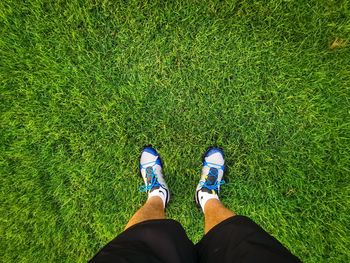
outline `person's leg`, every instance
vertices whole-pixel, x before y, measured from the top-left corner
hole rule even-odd
[[[223,182],[222,178],[224,170],[224,159],[223,150],[216,148],[210,148],[205,154],[203,160],[203,164],[200,182],[197,187],[195,197],[197,205],[202,208],[205,216],[205,235],[202,239],[196,246],[198,258],[200,263],[224,262],[233,262],[237,261],[242,262],[301,262],[294,256],[275,239],[247,217],[237,215],[228,209],[220,202],[218,194],[219,194],[220,186]]]
[[[197,262],[196,257],[196,251],[192,241],[189,240],[184,229],[177,221],[169,219],[165,219],[165,208],[169,201],[169,191],[162,174],[162,163],[159,155],[155,149],[151,147],[145,147],[141,153],[140,164],[140,169],[144,184],[140,189],[148,194],[148,198],[146,202],[131,218],[124,231],[97,253],[91,260],[91,262],[138,262],[153,263],[157,262],[182,263],[190,263]]]
[[[206,203],[204,208],[205,222],[205,234],[215,226],[227,219],[231,217],[235,216],[235,213],[226,208],[219,200],[212,198],[214,199],[209,199]]]
[[[205,234],[216,225],[229,218],[236,214],[224,207],[224,205],[220,202],[218,194],[220,190],[220,186],[225,182],[222,180],[225,166],[225,163],[223,151],[219,148],[211,147],[206,152],[203,157],[202,166],[201,177],[198,185],[196,191],[195,199],[198,207],[199,207],[203,210],[205,217]]]
[[[160,157],[158,153],[154,148],[150,147],[145,147],[142,152],[140,158],[140,172],[143,179],[145,185],[141,187],[141,190],[147,193],[148,199],[144,205],[133,215],[127,224],[125,228],[126,229],[136,224],[147,220],[158,219],[165,219],[165,208],[169,200],[170,196],[169,192],[168,187],[164,179],[162,171],[163,165]]]
[[[165,213],[162,199],[158,196],[154,196],[154,197],[149,198],[145,204],[133,215],[127,224],[125,228],[126,229],[138,223],[149,220],[154,219],[164,219],[165,217]]]

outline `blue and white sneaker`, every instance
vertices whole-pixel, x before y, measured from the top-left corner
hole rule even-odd
[[[201,177],[196,189],[195,199],[197,207],[201,207],[204,212],[205,203],[210,199],[219,199],[220,185],[224,184],[224,180],[222,180],[224,172],[225,167],[224,152],[219,148],[214,147],[210,147],[205,153],[203,157]]]
[[[140,158],[140,172],[143,179],[145,185],[141,186],[140,190],[147,193],[149,198],[153,196],[159,196],[162,200],[165,208],[168,203],[170,198],[170,194],[162,173],[163,165],[159,154],[154,148],[150,146],[145,146],[142,151]]]

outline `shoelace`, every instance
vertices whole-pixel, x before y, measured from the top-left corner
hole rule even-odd
[[[225,185],[225,181],[223,180],[219,181],[221,182],[217,181],[216,180],[215,184],[207,184],[207,182],[201,182],[203,181],[199,182],[199,183],[201,187],[204,187],[210,190],[215,190],[217,191],[219,186],[223,185],[224,183]]]
[[[142,192],[146,192],[150,190],[154,187],[159,186],[161,186],[159,182],[158,181],[156,173],[155,174],[156,170],[155,167],[153,170],[152,168],[152,173],[150,173],[146,174],[147,185],[144,185],[140,186],[140,191]],[[148,183],[148,180],[151,175],[151,178],[150,182],[152,183]]]
[[[219,173],[213,174],[211,169],[210,168],[208,176],[212,176],[216,179],[214,184],[208,184],[207,181],[203,182],[204,181],[200,181],[199,183],[201,187],[204,187],[210,190],[213,190],[218,191],[219,186],[220,186],[226,183],[225,182],[224,180],[218,181],[218,177]],[[223,166],[213,163],[211,163],[204,161],[203,166],[207,166],[211,168],[221,169],[223,172],[224,168],[224,165],[221,165]],[[213,166],[217,166],[217,167],[213,167]],[[218,166],[220,168],[217,168]]]

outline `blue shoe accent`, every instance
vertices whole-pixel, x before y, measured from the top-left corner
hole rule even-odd
[[[162,161],[159,154],[158,153],[154,148],[150,146],[146,146],[143,150],[142,149],[141,156],[143,152],[146,152],[158,157],[156,161],[153,161],[148,163],[140,164],[140,169],[146,169],[146,167],[151,166],[158,164],[159,166],[163,167]]]
[[[159,156],[158,152],[152,147],[150,146],[145,146],[147,147],[143,148],[142,152],[147,152],[155,156]]]
[[[223,157],[224,155],[224,153],[222,149],[216,147],[212,147],[210,148],[209,148],[205,154],[204,153],[202,164],[204,166],[212,167],[220,169],[223,171],[224,171],[225,167],[223,164],[222,166],[214,163],[204,161],[206,160],[204,159],[216,153],[220,153]]]
[[[204,155],[204,158],[203,159],[210,156],[211,155],[219,152],[223,157],[224,155],[224,153],[222,149],[215,147],[211,147],[211,149],[210,147]]]

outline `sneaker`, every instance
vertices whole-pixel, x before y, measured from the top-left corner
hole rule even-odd
[[[147,192],[149,198],[153,196],[159,196],[163,201],[164,207],[166,207],[169,201],[170,197],[170,193],[163,176],[162,171],[163,165],[159,154],[154,148],[150,146],[145,146],[142,151],[140,158],[140,172],[145,184],[139,188],[143,192]]]
[[[204,212],[204,207],[206,202],[210,199],[219,199],[220,186],[225,183],[223,179],[222,181],[225,165],[224,154],[222,149],[214,147],[210,147],[205,153],[203,157],[202,164],[202,168],[201,177],[196,189],[195,199],[197,207],[201,207]]]

